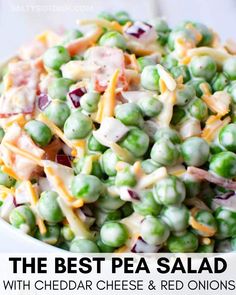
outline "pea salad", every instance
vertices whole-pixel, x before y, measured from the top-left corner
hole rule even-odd
[[[48,30],[36,36],[32,42],[20,48],[17,54],[0,67],[0,217],[22,232],[48,244],[77,253],[102,252],[231,252],[236,250],[236,46],[232,40],[221,45],[218,35],[202,23],[186,21],[171,29],[163,18],[144,21],[134,20],[124,11],[113,14],[103,12],[95,19],[78,20],[76,30],[55,32]]]

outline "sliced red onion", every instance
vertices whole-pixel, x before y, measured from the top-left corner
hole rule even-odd
[[[145,33],[149,32],[152,27],[150,24],[144,22],[138,21],[135,22],[135,23],[126,29],[125,33],[134,37],[138,39],[140,39]]]
[[[80,208],[76,210],[76,214],[77,214],[84,224],[86,224],[87,227],[91,227],[94,223],[95,222],[95,218],[93,217],[88,216],[83,212],[82,208]]]
[[[56,162],[62,165],[69,167],[71,167],[71,161],[70,157],[64,154],[57,154],[56,157]]]
[[[140,196],[139,195],[136,191],[129,189],[128,188],[128,192],[130,196],[130,198],[138,201],[140,200]]]
[[[156,253],[160,250],[161,246],[162,245],[150,245],[145,242],[141,237],[139,237],[134,245],[131,250],[132,253]]]
[[[121,187],[120,187],[119,193],[120,191],[120,198],[125,201],[136,202],[140,200],[139,194],[136,191],[129,188],[125,186]]]
[[[227,200],[228,199],[234,195],[235,195],[235,192],[226,192],[226,193],[218,195],[214,198],[218,199]]]
[[[80,106],[80,100],[81,98],[87,91],[85,87],[80,87],[82,88],[78,88],[69,92],[69,94],[68,94],[70,99],[72,103],[75,108],[79,108]]]
[[[41,111],[45,110],[47,106],[51,103],[51,101],[48,95],[44,93],[43,93],[39,95],[38,98],[38,107]]]
[[[140,43],[144,45],[149,44],[156,41],[157,39],[157,34],[154,28],[149,24],[138,21],[137,21],[125,31],[125,33],[128,39],[131,39],[128,41],[133,41],[139,43],[140,45]]]
[[[212,201],[212,208],[215,209],[218,207],[223,207],[231,211],[232,211],[236,212],[236,194],[234,194],[225,199],[218,198],[214,198]]]
[[[190,166],[189,168],[188,166],[187,172],[194,176],[198,179],[201,180],[205,180],[212,183],[216,184],[227,189],[234,190],[236,190],[236,182],[229,179],[227,179],[217,176],[212,173],[200,168],[195,168],[197,167]]]

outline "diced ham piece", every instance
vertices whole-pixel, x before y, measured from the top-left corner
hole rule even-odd
[[[118,68],[119,72],[119,80],[118,87],[121,87],[123,89],[127,89],[127,83],[125,75],[125,65],[124,56],[122,50],[115,48],[99,46],[95,46],[90,48],[87,52],[87,59],[93,64],[97,66],[97,68],[93,74],[93,78],[95,83],[95,87],[97,91],[101,92],[105,91],[106,88],[111,77]]]
[[[11,167],[18,177],[23,180],[28,180],[31,176],[34,171],[37,167],[37,164],[26,158],[17,154],[15,154],[8,149],[8,148],[4,146],[4,142],[8,142],[21,149],[39,158],[42,158],[44,154],[44,151],[35,145],[31,138],[21,129],[19,125],[16,123],[9,127],[3,139],[2,143],[0,147],[1,157],[4,162],[6,166]]]
[[[32,62],[18,61],[20,62],[10,63],[8,67],[8,74],[4,78],[4,90],[2,95],[0,98],[0,117],[9,117],[9,116],[21,113],[28,114],[33,113],[35,105],[36,91],[39,79],[39,72]]]
[[[219,177],[205,170],[199,168],[193,167],[188,167],[187,172],[194,176],[200,180],[205,180],[225,188],[228,189],[232,190],[236,190],[236,182],[231,180]]]

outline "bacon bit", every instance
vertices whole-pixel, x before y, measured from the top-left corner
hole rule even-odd
[[[229,116],[222,120],[220,118],[222,117],[219,115],[211,115],[206,122],[205,128],[202,131],[201,137],[205,139],[207,142],[211,142],[217,135],[220,129],[226,125],[231,121],[231,118]]]
[[[97,27],[94,31],[93,31],[89,33],[85,36],[72,41],[72,42],[67,45],[66,47],[69,52],[71,56],[73,56],[80,53],[84,51],[89,47],[93,45],[99,38],[102,34],[103,32],[102,28]]]
[[[216,176],[209,172],[205,170],[191,166],[189,168],[188,166],[187,172],[194,176],[198,179],[201,180],[205,180],[211,183],[213,183],[230,190],[236,190],[236,182],[228,179],[223,178]]]
[[[55,161],[56,156],[61,149],[62,149],[63,143],[57,138],[55,138],[51,143],[44,148],[45,154],[44,159],[49,160]]]

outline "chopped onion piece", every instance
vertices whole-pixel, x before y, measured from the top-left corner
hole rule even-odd
[[[110,147],[111,143],[118,142],[129,130],[129,128],[125,126],[122,122],[112,117],[106,117],[102,122],[99,129],[95,131],[93,131],[93,135],[96,139],[98,141],[105,146]]]
[[[80,100],[83,95],[87,92],[85,88],[83,86],[82,88],[78,88],[74,90],[70,91],[68,95],[72,103],[75,108],[79,108],[80,106]]]

